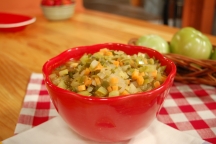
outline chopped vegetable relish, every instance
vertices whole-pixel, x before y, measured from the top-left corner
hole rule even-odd
[[[54,84],[61,88],[69,90],[85,96],[106,97],[111,97],[138,93],[148,91],[158,87],[164,82],[167,77],[165,71],[166,67],[161,65],[159,61],[154,58],[150,58],[146,53],[140,53],[132,55],[128,55],[122,51],[112,50],[106,49],[108,48],[104,48],[99,51],[93,54],[85,54],[78,60],[70,59],[69,61],[53,70],[49,77]]]

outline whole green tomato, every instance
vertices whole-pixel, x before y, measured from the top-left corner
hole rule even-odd
[[[189,27],[185,27],[178,31],[172,38],[170,43],[170,47],[171,53],[175,53],[179,54],[193,58],[198,59],[209,59],[211,54],[212,49],[212,45],[209,39],[203,34],[199,31],[193,28]]]
[[[138,39],[136,42],[136,45],[141,46],[143,46],[151,48],[160,52],[161,53],[168,53],[170,52],[168,43],[162,38],[160,36],[152,34],[148,35],[146,35],[139,38]]]

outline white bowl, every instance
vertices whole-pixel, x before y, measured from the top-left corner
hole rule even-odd
[[[69,5],[53,6],[46,6],[42,5],[41,7],[43,12],[45,16],[48,20],[62,20],[69,19],[74,13],[75,8],[75,4],[71,4]]]

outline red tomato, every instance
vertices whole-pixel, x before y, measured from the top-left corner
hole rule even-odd
[[[68,5],[74,3],[72,0],[42,0],[41,4],[47,6],[55,6],[64,5]]]
[[[54,0],[43,0],[42,3],[42,5],[49,6],[53,6],[54,4]]]

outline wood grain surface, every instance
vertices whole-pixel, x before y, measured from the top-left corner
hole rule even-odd
[[[43,15],[36,15],[36,22],[28,26],[25,30],[14,33],[6,33],[0,32],[0,141],[1,141],[14,135],[13,134],[25,94],[30,75],[33,72],[41,73],[42,66],[47,60],[65,50],[69,48],[85,45],[89,45],[110,42],[123,43],[127,44],[128,40],[134,37],[139,37],[148,34],[155,34],[159,35],[168,41],[170,40],[173,35],[178,29],[160,25],[156,25],[143,21],[99,12],[86,10],[83,12],[76,12],[71,19],[63,21],[47,21]],[[216,37],[208,35],[212,43],[216,44]]]

